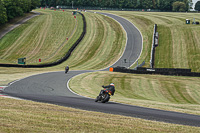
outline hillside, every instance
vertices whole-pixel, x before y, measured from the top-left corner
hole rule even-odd
[[[133,12],[128,11],[124,12],[109,12],[115,14],[116,14],[128,19],[133,23],[139,28],[143,35],[144,43],[143,52],[139,62],[146,61],[145,67],[149,67],[150,56],[153,33],[154,24],[158,24],[159,41],[159,45],[156,49],[155,58],[155,68],[186,68],[191,69],[195,72],[200,72],[200,41],[198,36],[200,33],[200,25],[185,24],[186,19],[193,21],[193,18],[196,18],[196,21],[200,21],[198,18],[198,14],[194,13],[176,13],[170,12],[172,13],[166,12]]]
[[[1,132],[66,132],[70,130],[72,132],[92,132],[96,131],[101,132],[130,132],[134,131],[139,132],[200,132],[198,127],[185,126],[145,120],[121,116],[85,111],[52,105],[27,101],[3,98],[1,97],[0,104],[1,108],[0,113],[1,120],[3,123],[0,127]],[[89,73],[75,77],[69,84],[72,89],[80,94],[94,98],[99,92],[102,84],[108,84],[115,81],[117,91],[115,96],[110,99],[119,102],[142,106],[195,114],[199,115],[200,79],[191,77],[180,77],[153,75],[137,75],[116,73],[104,72],[97,72],[95,73]],[[159,24],[160,44],[157,50],[158,55],[156,67],[175,67],[192,68],[193,71],[199,71],[199,48],[198,39],[196,36],[199,32],[198,25],[185,25],[185,17],[197,16],[196,14],[168,13],[126,12],[112,12],[128,19],[136,25],[142,32],[144,39],[144,43],[143,52],[139,62],[146,61],[146,66],[148,66],[153,27],[154,23]],[[6,85],[10,82],[19,79],[35,74],[50,71],[64,71],[64,66],[69,65],[71,70],[93,69],[94,70],[103,68],[109,65],[120,57],[125,46],[125,33],[117,22],[105,16],[89,13],[84,13],[87,23],[87,33],[84,39],[76,49],[69,59],[69,60],[60,65],[54,67],[38,69],[8,68],[0,68],[0,85]],[[49,46],[50,53],[45,53],[46,49],[52,42],[60,44],[64,41],[53,40],[59,35],[58,31],[62,30],[63,26],[58,29],[55,25],[54,30],[46,34],[51,33],[51,36],[46,41],[51,41],[48,43],[38,43],[37,52],[32,52],[38,55],[49,56],[56,51],[50,49],[55,45]],[[20,44],[18,43],[9,43],[1,54],[1,58],[0,62],[10,63],[16,61],[15,50],[8,51],[9,48]],[[29,31],[27,28],[31,29],[35,26],[29,27],[30,25],[40,18],[38,17],[27,23],[25,28],[20,27],[25,33],[18,31],[19,36],[23,34],[22,39],[18,39],[19,43],[28,38],[25,37]],[[37,10],[42,12],[41,17],[47,16],[59,16],[60,12],[49,11]],[[25,40],[23,46],[15,48],[24,56],[22,50],[27,48]],[[25,55],[29,56],[31,60],[37,60],[39,56],[34,56],[25,51]],[[58,23],[50,19],[47,20],[43,18],[41,24],[48,23]],[[53,61],[65,52],[59,52],[52,57]],[[188,28],[189,33],[196,37],[190,37],[182,31]],[[192,43],[191,49],[186,48],[188,44],[185,41],[198,43]],[[7,35],[7,41],[11,41],[10,37],[14,31]],[[115,55],[110,59],[111,55],[107,53],[112,51]],[[107,125],[108,121],[114,128],[113,130]],[[37,33],[31,42],[35,42],[34,38],[40,37]],[[170,54],[166,57],[161,55],[166,52]],[[194,57],[194,60],[187,58],[184,61],[184,57]],[[75,22],[70,11],[68,15],[72,17],[72,21]],[[70,33],[74,27],[68,26]],[[43,44],[44,48],[39,48],[39,44]],[[41,30],[45,33],[45,28],[40,27]],[[177,43],[177,38],[183,40]],[[175,52],[179,52],[183,55],[180,56]],[[63,32],[63,39],[65,39],[65,32]],[[40,34],[42,39],[45,34]],[[181,29],[175,30],[178,26]],[[81,33],[77,29],[77,34]],[[73,35],[73,40],[77,37]],[[173,59],[178,55],[178,59]],[[196,62],[189,65],[190,62]],[[165,47],[167,45],[170,47]]]

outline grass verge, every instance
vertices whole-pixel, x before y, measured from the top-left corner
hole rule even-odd
[[[81,95],[93,98],[96,98],[102,88],[100,87],[103,85],[107,85],[111,83],[111,82],[115,83],[116,89],[115,96],[111,97],[111,101],[147,107],[173,111],[195,114],[200,115],[200,78],[186,77],[181,77],[150,75],[139,75],[122,73],[104,72],[97,72],[93,73],[88,73],[76,76],[70,81],[69,85],[72,90],[77,93]]]
[[[60,58],[64,55],[77,39],[81,35],[82,31],[83,24],[81,15],[77,15],[77,19],[74,19],[70,12],[65,11],[65,12],[56,11],[48,10],[39,10],[35,10],[42,14],[26,22],[9,33],[4,36],[0,41],[0,62],[7,63],[16,63],[18,58],[25,57],[27,58],[27,64],[34,64],[39,62],[39,59],[42,59],[42,62],[51,62],[56,60]],[[65,43],[67,36],[69,40]],[[64,41],[65,45],[62,45]]]
[[[187,19],[193,20],[193,18],[198,18],[198,13],[181,13],[159,12],[137,12],[127,11],[121,12],[113,11],[109,11],[109,13],[113,13],[128,19],[139,28],[142,33],[143,37],[144,45],[142,54],[139,60],[139,64],[144,61],[146,62],[145,67],[149,67],[152,40],[153,28],[154,24],[158,24],[159,40],[159,45],[156,49],[155,62],[155,67],[158,68],[186,68],[191,69],[195,72],[200,72],[200,42],[199,37],[197,37],[200,32],[200,25],[193,25],[191,24],[186,26],[185,21]],[[198,19],[195,21],[199,21]]]
[[[13,132],[17,133],[34,132],[53,132],[51,133],[68,132],[74,133],[81,132],[96,132],[100,133],[111,132],[116,133],[141,132],[177,132],[186,133],[191,132],[195,133],[199,132],[200,128],[198,127],[185,126],[173,124],[144,120],[136,118],[122,116],[95,112],[81,110],[64,107],[59,106],[55,105],[38,103],[30,101],[17,100],[4,98],[0,98],[0,121],[2,122],[0,125],[0,132]]]

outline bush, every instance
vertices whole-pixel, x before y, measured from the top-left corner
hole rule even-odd
[[[171,10],[178,12],[184,12],[188,9],[186,9],[186,4],[183,2],[182,2],[176,1],[178,2],[174,2],[172,5],[173,9]]]
[[[0,0],[0,24],[3,24],[7,22],[7,18],[6,9],[4,5],[2,0]]]

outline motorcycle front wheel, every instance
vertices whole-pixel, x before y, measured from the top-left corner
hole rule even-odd
[[[110,97],[107,93],[105,96],[105,98],[100,102],[104,103],[109,101]]]
[[[99,96],[97,96],[95,100],[95,102],[98,102],[99,100]]]

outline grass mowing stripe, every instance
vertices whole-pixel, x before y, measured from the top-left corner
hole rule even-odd
[[[85,57],[81,55],[87,55],[87,54],[90,49],[90,47],[95,39],[95,36],[99,36],[97,34],[97,30],[95,29],[97,29],[96,25],[97,26],[95,21],[93,22],[91,21],[97,19],[93,17],[94,16],[88,17],[87,13],[85,16],[86,18],[87,27],[86,31],[87,30],[85,38],[83,40],[77,48],[76,50],[79,52],[73,53],[72,52],[72,57],[69,58],[69,62],[72,62],[73,62],[73,64],[71,63],[71,66],[69,67],[73,67],[77,66],[77,65],[82,59],[83,58]],[[90,30],[93,29],[95,30]],[[83,45],[86,44],[88,45]]]
[[[172,27],[174,28],[171,28],[173,38],[172,42],[173,40],[173,54],[172,52],[173,58],[173,67],[178,68],[188,68],[188,62],[184,59],[188,56],[186,51],[184,50],[186,49],[185,40],[179,36],[184,36],[184,32],[182,32],[181,34],[177,34],[179,33],[177,32],[181,30],[181,28]],[[175,39],[178,38],[180,39]]]
[[[177,77],[160,76],[144,75],[126,74],[122,73],[102,72],[97,72],[91,73],[86,74],[90,78],[84,79],[85,74],[79,75],[71,80],[69,84],[70,84],[71,89],[81,93],[78,94],[85,96],[85,95],[94,98],[99,93],[99,89],[101,85],[106,85],[112,82],[115,83],[116,89],[115,95],[111,99],[111,101],[121,102],[124,103],[160,109],[183,112],[185,113],[200,114],[199,98],[200,92],[199,86],[200,86],[199,78]],[[81,81],[81,84],[75,81]],[[76,83],[76,86],[72,85]],[[80,88],[84,88],[81,91]]]
[[[99,14],[85,13],[83,14],[85,14],[88,26],[87,27],[87,32],[85,37],[76,50],[80,51],[75,54],[72,54],[72,55],[67,62],[69,62],[71,70],[72,69],[101,69],[114,63],[121,55],[125,46],[125,33],[122,29],[122,28],[117,22],[110,18]],[[92,31],[91,30],[91,29],[96,29]],[[84,56],[81,55],[86,55]]]
[[[24,29],[22,34],[20,35],[22,36],[18,36],[20,37],[16,39],[14,43],[13,41],[13,44],[2,54],[1,58],[6,59],[8,57],[9,59],[9,56],[13,56],[13,52],[20,48],[20,46],[22,42],[23,40],[24,42],[24,38],[25,40],[27,36],[31,31],[32,29],[36,27],[37,26],[33,25],[31,26],[30,26],[26,29]],[[20,28],[21,26],[19,27],[18,27],[15,29],[13,30],[16,30]],[[27,24],[23,25],[22,27],[25,27],[26,25]],[[6,37],[8,36],[3,36]],[[8,40],[10,39],[9,37]],[[15,54],[14,56],[16,56]]]
[[[176,87],[178,92],[183,99],[184,101],[185,99],[185,103],[196,104],[197,104],[199,103],[195,101],[190,95],[189,93],[188,95],[188,93],[185,86],[179,83],[175,83],[175,87]]]
[[[18,133],[29,132],[69,132],[73,133],[82,132],[93,132],[97,131],[101,133],[107,132],[111,133],[132,132],[145,132],[149,133],[154,132],[174,132],[189,133],[187,132],[198,133],[199,131],[199,127],[195,127],[159,122],[152,121],[135,118],[109,114],[86,111],[54,105],[48,104],[44,104],[30,101],[16,100],[4,98],[0,98],[0,120],[4,122],[0,124],[0,128],[1,132],[14,132]],[[111,125],[114,128],[110,128]]]
[[[173,68],[173,63],[172,58],[173,60],[172,54],[171,54],[173,50],[172,47],[172,37],[170,28],[160,25],[162,26],[158,26],[159,38],[159,45],[160,46],[156,47],[155,58],[155,67],[159,67],[158,66],[162,68]],[[167,49],[168,49],[168,51],[162,52]]]
[[[163,88],[165,86],[166,89],[168,93],[168,95],[165,95],[166,97],[167,98],[171,101],[169,102],[176,103],[181,103],[182,99],[181,101],[182,96],[181,98],[179,93],[176,92],[178,92],[176,88],[173,88],[175,87],[171,84],[173,83],[167,82],[163,82],[164,86],[163,84]]]
[[[56,54],[53,57],[51,56],[60,45],[63,40],[66,40],[66,36],[71,34],[71,31],[74,30],[74,24],[75,20],[71,14],[70,12],[54,12],[50,10],[38,10],[36,11],[41,12],[41,15],[34,18],[26,22],[26,23],[15,29],[17,32],[14,34],[20,34],[16,39],[15,42],[11,43],[12,46],[8,46],[5,42],[11,42],[6,36],[0,41],[0,45],[7,45],[4,49],[5,52],[0,55],[1,56],[1,60],[5,60],[4,62],[10,63],[14,61],[16,62],[17,58],[24,57],[28,58],[27,59],[27,63],[36,63],[38,62],[34,62],[40,58],[44,61],[45,57],[50,57],[52,58],[46,61],[47,62],[51,62],[62,57],[64,53],[66,53],[71,46],[77,39],[80,35],[82,30],[82,17],[78,15],[77,16],[78,21],[79,19],[78,29],[69,40],[67,43],[69,47],[64,47]],[[11,38],[15,38],[15,35],[14,36],[11,32],[6,35],[12,34]],[[0,47],[1,52],[3,47]],[[8,51],[10,52],[6,52],[5,49]],[[21,33],[23,29],[23,33],[21,34]],[[5,55],[4,59],[2,57]],[[6,40],[8,41],[4,41],[4,39]]]
[[[110,11],[108,12],[111,13],[119,15],[128,19],[132,22],[139,28],[143,35],[143,39],[144,47],[141,57],[139,60],[139,64],[140,63],[145,60],[145,67],[149,67],[150,51],[149,45],[150,46],[151,45],[152,31],[151,29],[155,23],[158,24],[159,36],[159,45],[156,49],[156,53],[155,60],[156,58],[155,66],[159,68],[167,67],[172,68],[191,68],[193,71],[198,72],[200,71],[200,53],[199,49],[200,45],[199,40],[197,36],[199,32],[200,27],[197,25],[186,25],[185,23],[185,19],[189,19],[191,20],[194,18],[198,18],[198,14],[194,13],[175,13],[147,12],[135,12],[127,11],[123,12]],[[148,28],[144,26],[144,21],[145,19],[150,22]],[[162,54],[160,53],[166,53],[164,54],[160,55]],[[158,47],[162,46],[162,48]],[[133,67],[137,65],[135,64]],[[137,20],[142,20],[140,21]],[[163,56],[165,55],[166,57]],[[192,58],[193,60],[190,59]]]
[[[188,59],[188,64],[190,68],[193,66],[193,71],[199,71],[200,69],[200,61],[198,61],[200,57],[200,50],[199,46],[200,44],[196,42],[195,41],[195,37],[191,29],[186,29],[184,32],[185,37],[187,37],[186,43],[187,45],[186,44],[187,48],[187,55],[189,55],[187,61]]]
[[[104,33],[103,35],[105,28],[102,23],[101,20],[100,21],[97,17],[96,19],[97,23],[97,30],[98,28],[97,33],[98,37],[96,37],[91,47],[89,48],[92,50],[88,51],[88,53],[84,59],[83,59],[77,64],[75,65],[79,65],[85,63],[86,61],[91,59],[91,57],[92,59],[97,50],[100,46],[101,44],[101,40],[103,40],[103,37]]]
[[[37,41],[38,40],[34,40],[38,42],[36,42],[36,47],[34,48],[32,52],[30,52],[27,54],[27,58],[30,60],[34,60],[32,58],[37,54],[39,53],[43,45],[47,35],[48,31],[48,28],[49,30],[51,25],[52,19],[52,14],[49,14],[47,18],[44,23],[44,27],[43,25],[40,33],[42,35],[39,35],[39,40]]]

